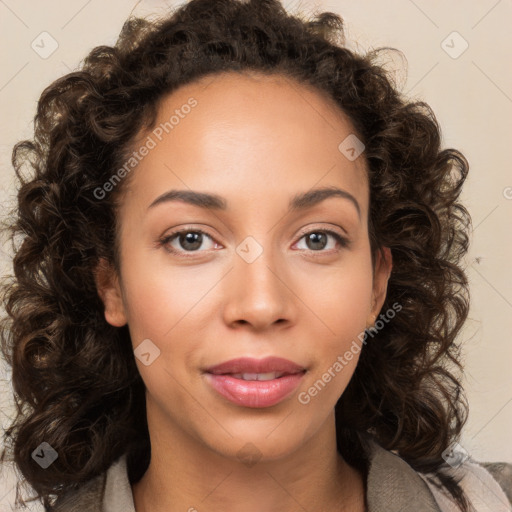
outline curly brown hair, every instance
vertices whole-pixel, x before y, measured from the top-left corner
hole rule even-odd
[[[149,464],[150,448],[145,406],[145,387],[137,369],[127,327],[116,328],[105,322],[104,307],[95,287],[94,269],[102,257],[119,269],[117,209],[127,178],[101,201],[94,194],[125,161],[139,132],[154,125],[160,100],[179,86],[218,72],[251,70],[280,75],[311,86],[333,101],[347,115],[364,144],[370,192],[369,232],[373,262],[381,247],[390,247],[394,261],[383,311],[398,302],[403,308],[365,347],[351,381],[335,407],[338,449],[349,463],[361,468],[366,439],[370,436],[387,450],[394,450],[417,471],[434,474],[453,494],[462,510],[467,510],[467,501],[457,482],[444,474],[442,452],[458,437],[467,418],[467,405],[460,382],[460,346],[456,338],[469,312],[469,286],[460,261],[468,249],[471,218],[458,199],[469,168],[466,158],[456,149],[441,149],[441,131],[433,112],[425,102],[408,100],[398,90],[390,73],[377,60],[386,47],[360,55],[345,47],[342,17],[329,11],[306,17],[287,13],[278,0],[193,0],[158,20],[129,17],[114,47],[98,46],[87,55],[79,69],[56,80],[41,93],[34,122],[34,138],[16,143],[11,160],[20,183],[17,206],[8,227],[14,250],[13,273],[2,287],[2,298],[7,315],[3,318],[1,348],[11,370],[17,416],[4,436],[13,461],[49,511],[58,495],[81,485],[101,473],[126,451],[131,482],[139,480]],[[58,452],[58,460],[44,470],[32,460],[31,453],[45,440]]]

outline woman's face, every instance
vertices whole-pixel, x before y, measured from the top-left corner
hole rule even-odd
[[[381,310],[391,263],[378,258],[373,276],[367,227],[369,193],[363,156],[347,149],[353,129],[346,119],[320,94],[285,78],[225,74],[207,78],[176,90],[161,103],[155,127],[140,137],[134,148],[140,156],[119,208],[121,268],[119,280],[99,279],[98,288],[105,304],[105,318],[116,327],[128,323],[137,365],[146,386],[148,420],[152,436],[184,435],[224,456],[237,457],[247,444],[268,460],[289,454],[333,426],[333,408],[353,374],[359,355],[354,343]],[[205,370],[237,358],[263,359],[271,356],[295,362],[296,368],[235,366],[218,370],[231,375],[215,376]],[[171,199],[171,190],[217,196],[213,200]],[[316,189],[342,190],[339,194],[311,195]],[[259,377],[270,381],[254,383]],[[285,374],[271,375],[273,369]],[[350,350],[352,358],[343,357]],[[185,234],[173,236],[179,230]]]

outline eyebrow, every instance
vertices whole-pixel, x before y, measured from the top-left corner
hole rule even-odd
[[[160,204],[175,201],[181,201],[191,205],[210,210],[227,210],[227,201],[219,195],[188,190],[170,190],[159,196],[149,205],[148,210]],[[302,211],[312,207],[331,197],[338,197],[349,200],[356,208],[359,218],[361,217],[361,211],[359,203],[353,195],[346,191],[335,187],[327,187],[310,190],[304,193],[299,193],[292,197],[287,208],[289,212],[298,211]]]

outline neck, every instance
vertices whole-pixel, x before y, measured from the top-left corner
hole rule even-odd
[[[147,470],[141,479],[132,486],[136,512],[202,511],[217,512],[235,511],[240,512],[280,512],[284,510],[295,512],[331,510],[357,512],[364,512],[364,485],[362,475],[348,464],[337,451],[334,416],[330,417],[317,433],[310,437],[298,450],[278,459],[261,458],[255,462],[235,454],[231,457],[222,455],[201,443],[176,425],[156,432],[152,427],[148,413],[148,424],[151,441],[151,460]],[[155,424],[163,424],[155,420]]]

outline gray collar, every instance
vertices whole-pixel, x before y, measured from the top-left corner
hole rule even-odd
[[[373,441],[369,441],[370,449],[368,454],[369,460],[369,466],[367,482],[367,494],[368,512],[394,512],[407,511],[412,509],[416,512],[441,512],[428,486],[418,473],[401,458],[389,451],[384,449]]]

